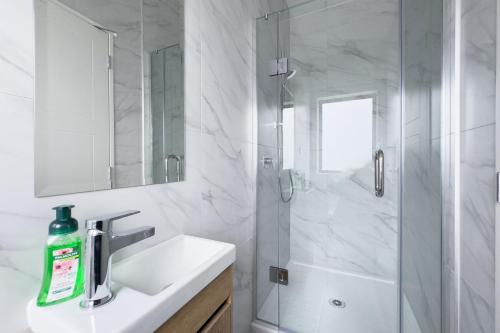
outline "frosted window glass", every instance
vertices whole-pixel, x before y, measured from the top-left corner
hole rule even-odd
[[[294,107],[287,107],[283,109],[283,169],[293,169],[294,165]]]
[[[359,99],[325,102],[320,105],[320,127],[321,131],[320,138],[320,145],[321,149],[320,156],[320,171],[327,172],[335,172],[350,171],[362,168],[372,161],[372,138],[373,98],[359,98]]]

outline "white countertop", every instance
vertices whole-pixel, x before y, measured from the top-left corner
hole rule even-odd
[[[115,282],[112,287],[115,297],[113,301],[99,308],[92,310],[83,310],[79,307],[80,297],[61,304],[45,307],[37,307],[35,299],[29,302],[27,309],[27,317],[30,328],[36,333],[71,332],[94,333],[143,332],[152,332],[160,326],[229,266],[235,261],[236,256],[235,245],[186,235],[181,235],[141,252],[114,265],[112,269],[112,282],[113,280],[113,268],[120,272],[117,280],[126,282]],[[148,288],[162,279],[173,279],[166,288],[155,294],[156,288]],[[139,281],[147,285],[150,281],[151,286],[145,286],[145,290],[151,289],[153,292],[144,293],[130,287]]]

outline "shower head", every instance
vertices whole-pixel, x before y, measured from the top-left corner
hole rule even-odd
[[[296,74],[297,72],[298,71],[294,69],[294,70],[289,71],[287,74],[286,79],[288,80],[292,79]]]

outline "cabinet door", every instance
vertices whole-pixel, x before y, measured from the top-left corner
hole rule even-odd
[[[218,311],[200,332],[203,333],[232,333],[232,309],[231,302],[229,299]]]
[[[221,316],[222,312],[229,313],[229,326],[231,329],[231,310],[233,266],[230,266],[207,286],[166,322],[162,326],[156,330],[156,333],[194,333],[205,332],[204,330],[209,328],[214,321]],[[205,331],[208,332],[232,332],[224,330]]]

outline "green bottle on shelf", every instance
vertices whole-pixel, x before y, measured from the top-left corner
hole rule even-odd
[[[45,249],[44,274],[40,291],[37,300],[37,306],[46,306],[60,303],[79,296],[83,291],[83,283],[84,279],[82,249],[82,241],[78,233],[78,224],[77,220],[71,217],[71,209],[74,205],[63,205],[52,208],[56,211],[56,218],[49,226],[49,235]]]

